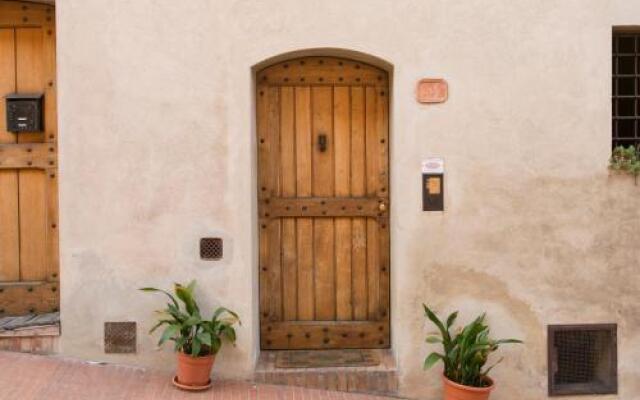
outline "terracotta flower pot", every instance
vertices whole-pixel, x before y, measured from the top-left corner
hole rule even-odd
[[[206,386],[209,382],[215,356],[211,355],[197,357],[193,357],[182,352],[177,352],[177,380],[181,385],[199,387]]]
[[[443,400],[485,400],[489,399],[490,394],[494,387],[494,381],[487,377],[490,385],[487,387],[472,387],[459,384],[452,381],[443,375],[444,391]]]

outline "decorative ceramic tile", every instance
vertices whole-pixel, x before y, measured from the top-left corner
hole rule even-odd
[[[427,104],[434,103],[441,103],[446,101],[448,97],[448,84],[444,79],[438,78],[426,78],[419,81],[417,87],[417,92],[416,94],[418,102]]]

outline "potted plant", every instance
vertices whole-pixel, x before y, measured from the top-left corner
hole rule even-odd
[[[487,400],[494,387],[494,382],[488,375],[492,368],[503,360],[502,358],[489,367],[485,368],[489,355],[498,349],[501,344],[522,342],[516,339],[508,339],[494,340],[489,337],[489,328],[485,321],[485,314],[481,315],[468,325],[452,334],[451,330],[459,312],[454,312],[443,322],[427,306],[423,304],[426,317],[435,324],[439,332],[430,335],[425,339],[429,343],[440,343],[443,347],[443,353],[434,352],[428,355],[424,362],[424,369],[429,369],[441,360],[444,365],[443,377],[444,389],[444,400]]]
[[[181,388],[189,390],[202,390],[211,386],[210,376],[215,357],[221,347],[224,339],[235,345],[236,333],[233,325],[240,322],[237,314],[226,308],[220,307],[215,310],[211,318],[203,318],[198,305],[194,297],[195,281],[191,281],[188,285],[174,284],[174,290],[175,296],[166,291],[150,287],[140,288],[146,292],[162,292],[170,299],[165,309],[157,311],[159,315],[159,322],[149,331],[152,333],[161,326],[166,326],[158,342],[159,347],[168,341],[174,341],[174,349],[177,353],[177,374],[173,380],[174,384]]]

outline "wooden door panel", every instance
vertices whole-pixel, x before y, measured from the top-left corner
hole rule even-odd
[[[264,112],[259,119],[259,125],[262,129],[263,135],[260,139],[267,156],[262,157],[265,162],[261,169],[261,180],[260,194],[261,200],[279,196],[279,150],[280,142],[279,138],[280,120],[280,97],[279,88],[269,87],[260,93],[259,105],[263,106]],[[260,263],[264,278],[264,283],[261,301],[261,307],[265,317],[274,320],[280,320],[282,316],[281,286],[280,237],[281,219],[263,219],[261,223]]]
[[[331,87],[312,87],[312,123],[315,143],[312,142],[312,171],[313,175],[312,190],[313,195],[318,197],[334,195],[333,156],[335,152],[335,148],[333,144],[332,107],[333,94]],[[327,150],[321,152],[318,148],[318,136],[325,135]]]
[[[19,229],[18,206],[18,176],[16,170],[0,170],[0,281],[17,281],[19,277]],[[13,28],[1,28],[0,33],[0,94],[13,92],[15,88],[15,33]],[[0,143],[15,143],[17,139],[15,134],[6,131],[5,102],[0,98]]]
[[[20,240],[21,281],[43,281],[46,277],[46,271],[47,201],[45,174],[43,170],[25,169],[18,170],[19,190]],[[19,72],[16,76],[16,91],[20,93],[34,93],[43,92],[45,87],[45,58],[43,42],[43,29],[36,27],[16,28],[16,68]],[[44,132],[36,133],[21,133],[17,135],[19,143],[44,143]],[[47,97],[46,101],[52,100]]]
[[[366,320],[368,317],[368,287],[366,278],[367,274],[367,239],[366,218],[353,218],[352,223],[352,249],[353,297],[353,320]]]
[[[347,197],[351,196],[350,181],[351,134],[350,129],[350,94],[349,87],[335,87],[333,97],[333,122],[335,133],[335,137],[333,149],[334,153],[335,175],[335,196],[340,197]]]
[[[20,245],[21,279],[25,281],[44,281],[47,277],[46,253],[47,219],[47,200],[45,172],[41,170],[26,169],[20,171],[19,213],[20,217]]]
[[[20,262],[19,253],[20,249],[19,244],[20,237],[19,230],[18,197],[17,193],[18,184],[17,173],[13,170],[0,170],[0,281],[15,281],[19,280]]]
[[[389,117],[388,88],[381,88],[378,92],[377,103],[376,122],[377,126],[378,140],[377,149],[379,166],[378,175],[379,179],[378,194],[380,198],[389,198],[389,153],[388,148],[389,136]],[[390,305],[390,238],[388,217],[377,220],[378,226],[378,243],[379,249],[378,254],[379,278],[379,318],[382,319],[388,318]],[[388,202],[381,207],[383,211],[387,211]]]
[[[377,95],[376,88],[369,86],[365,88],[365,134],[366,162],[365,166],[366,170],[366,192],[368,196],[378,196],[378,185],[379,161],[375,150],[378,146],[377,119],[377,112],[376,101]],[[377,235],[378,231],[378,227],[375,221],[369,218],[366,223],[367,227],[367,240],[366,244],[367,258],[367,302],[368,318],[374,318],[378,317],[377,309],[379,305],[379,292],[378,239]]]
[[[296,198],[306,198],[312,196],[312,148],[311,93],[310,87],[295,87],[295,162],[296,186]],[[308,250],[313,247],[313,218],[306,217],[304,218],[296,218],[296,244],[297,266],[297,319],[303,321],[312,321],[315,315],[314,292],[313,252]]]
[[[281,183],[280,197],[292,198],[296,196],[295,136],[295,114],[294,87],[282,87],[280,93],[281,100],[280,131],[280,167]],[[282,218],[282,286],[283,320],[297,320],[297,263],[296,238],[295,234],[296,228],[296,222],[294,218]]]
[[[15,72],[16,68],[15,63],[15,30],[12,28],[0,28],[0,93],[10,93],[15,91]],[[0,102],[0,143],[15,143],[17,139],[15,134],[11,133],[6,130],[6,120],[4,117],[6,113],[5,107],[7,107],[4,100]]]
[[[334,196],[333,158],[334,154],[332,116],[332,88],[328,86],[312,87],[312,122],[315,135],[314,151],[312,151],[313,162],[312,167],[313,175],[312,192],[314,196]],[[330,218],[315,218],[313,222],[314,283],[315,301],[315,320],[329,320],[335,319],[335,290],[334,239],[334,221]],[[325,135],[327,151],[319,151],[318,136]]]
[[[314,285],[313,252],[308,250],[313,247],[313,220],[310,218],[296,218],[296,225],[297,276],[297,319],[301,321],[310,321],[314,319],[315,312],[314,295]]]
[[[334,153],[334,161],[335,197],[347,197],[351,196],[350,185],[350,146],[351,142],[350,125],[350,89],[346,86],[335,86],[333,97]],[[336,320],[353,320],[352,298],[351,221],[351,217],[340,217],[334,219],[335,243],[335,270]]]
[[[39,28],[16,28],[16,35],[16,70],[20,72],[16,76],[16,91],[22,93],[34,93],[43,92],[46,86],[45,79],[45,57],[43,41],[43,29]],[[44,133],[38,132],[36,133],[22,133],[18,135],[18,143],[31,143],[44,142]],[[48,102],[53,99],[47,98]]]
[[[281,227],[282,221],[279,219],[273,219],[268,222],[267,235],[269,239],[268,244],[268,256],[266,265],[268,269],[268,279],[269,285],[267,286],[268,300],[269,319],[278,321],[282,319],[282,274],[281,251]]]
[[[313,57],[288,61],[258,72],[257,109],[259,185],[261,346],[266,349],[387,347],[389,343],[388,302],[389,298],[388,261],[388,236],[386,229],[388,218],[387,102],[385,94],[388,89],[386,73],[364,64],[345,59]]]
[[[366,246],[367,260],[367,271],[366,276],[367,281],[368,319],[373,319],[375,320],[379,318],[378,310],[380,305],[380,300],[379,293],[380,289],[379,284],[379,264],[378,255],[379,249],[378,226],[377,222],[369,217],[367,220],[367,242]]]
[[[351,194],[355,197],[364,197],[366,192],[366,151],[365,128],[365,96],[363,87],[351,87],[351,181]],[[368,316],[368,298],[367,279],[361,279],[367,276],[367,237],[366,218],[352,218],[352,261],[353,283],[353,316],[355,320],[366,320]]]
[[[385,321],[319,321],[277,322],[265,322],[261,323],[261,345],[263,349],[302,349],[335,348],[347,349],[352,348],[384,348],[389,346],[389,324]]]
[[[58,279],[59,259],[57,224],[58,212],[57,185],[57,130],[55,80],[55,32],[53,7],[49,5],[0,0],[0,60],[0,97],[13,93],[44,93],[44,132],[15,134],[6,131],[4,100],[0,102],[0,206],[0,316],[20,314],[30,312],[50,312],[58,309]]]
[[[352,287],[351,232],[351,218],[335,218],[335,231],[336,271],[335,282],[336,304],[336,320],[343,320],[341,321],[353,320]]]

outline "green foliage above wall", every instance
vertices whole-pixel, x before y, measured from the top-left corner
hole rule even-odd
[[[629,146],[627,149],[623,146],[617,146],[613,151],[610,159],[609,166],[610,170],[625,172],[635,177],[637,183],[638,176],[640,175],[640,151],[634,146]]]

